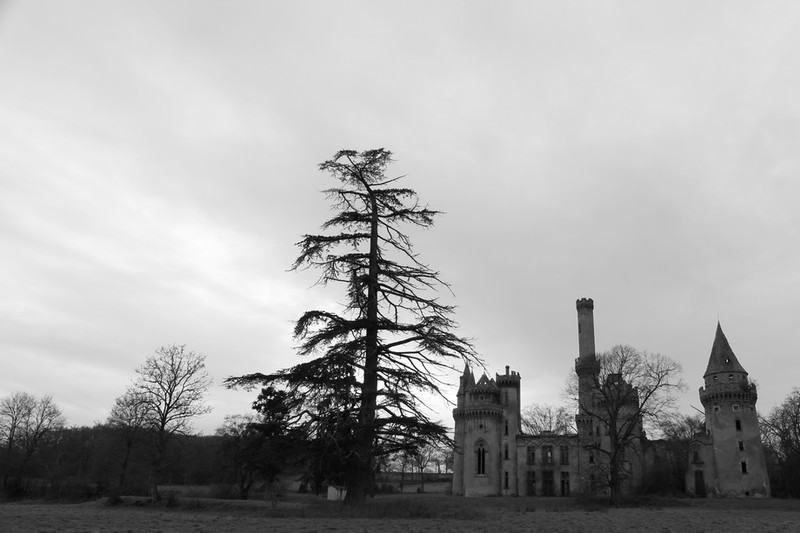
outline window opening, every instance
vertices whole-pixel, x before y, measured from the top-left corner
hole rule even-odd
[[[560,464],[564,465],[568,465],[569,463],[569,447],[567,446],[560,446]]]
[[[542,446],[542,462],[546,464],[551,464],[553,461],[553,446]]]
[[[486,450],[484,445],[481,441],[478,445],[476,452],[476,473],[479,475],[486,475]]]

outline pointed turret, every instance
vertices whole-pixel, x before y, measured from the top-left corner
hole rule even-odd
[[[737,359],[718,321],[715,337],[706,371],[703,377],[707,378],[712,375],[717,374],[743,374],[747,377],[747,373]]]
[[[765,456],[761,439],[756,404],[758,398],[756,385],[750,382],[747,373],[736,357],[718,321],[715,337],[704,378],[704,386],[699,388],[699,397],[704,409],[706,434],[697,438],[693,448],[693,460],[687,472],[687,490],[696,495],[714,494],[722,496],[769,496],[769,478],[767,473]]]
[[[460,378],[459,383],[458,395],[463,395],[468,385],[470,379],[471,371],[468,363],[465,363],[464,370]]]

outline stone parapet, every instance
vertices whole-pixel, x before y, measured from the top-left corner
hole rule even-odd
[[[718,383],[699,388],[699,396],[702,404],[705,406],[712,403],[719,403],[725,401],[737,401],[754,405],[757,400],[757,388],[755,384],[750,382],[734,382],[732,383]]]

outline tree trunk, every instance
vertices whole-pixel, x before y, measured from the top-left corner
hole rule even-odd
[[[126,474],[127,472],[131,450],[130,446],[126,446],[125,454],[122,462],[121,471],[119,479],[119,492],[120,496],[123,493]]]
[[[163,471],[167,437],[166,433],[162,428],[157,436],[155,445],[150,484],[151,499],[155,502],[161,501],[161,496],[158,489],[159,482]]]
[[[354,452],[354,457],[348,470],[347,491],[344,502],[351,504],[365,502],[372,480],[372,455],[376,432],[375,422],[378,382],[378,253],[378,225],[379,221],[377,203],[371,190],[367,187],[370,196],[372,217],[371,226],[367,304],[367,323],[365,339],[365,349],[364,378],[360,400],[361,404],[359,419],[360,426]]]

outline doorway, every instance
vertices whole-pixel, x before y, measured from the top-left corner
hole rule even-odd
[[[699,497],[706,497],[706,487],[704,482],[704,478],[703,471],[699,470],[695,472],[695,495]]]

